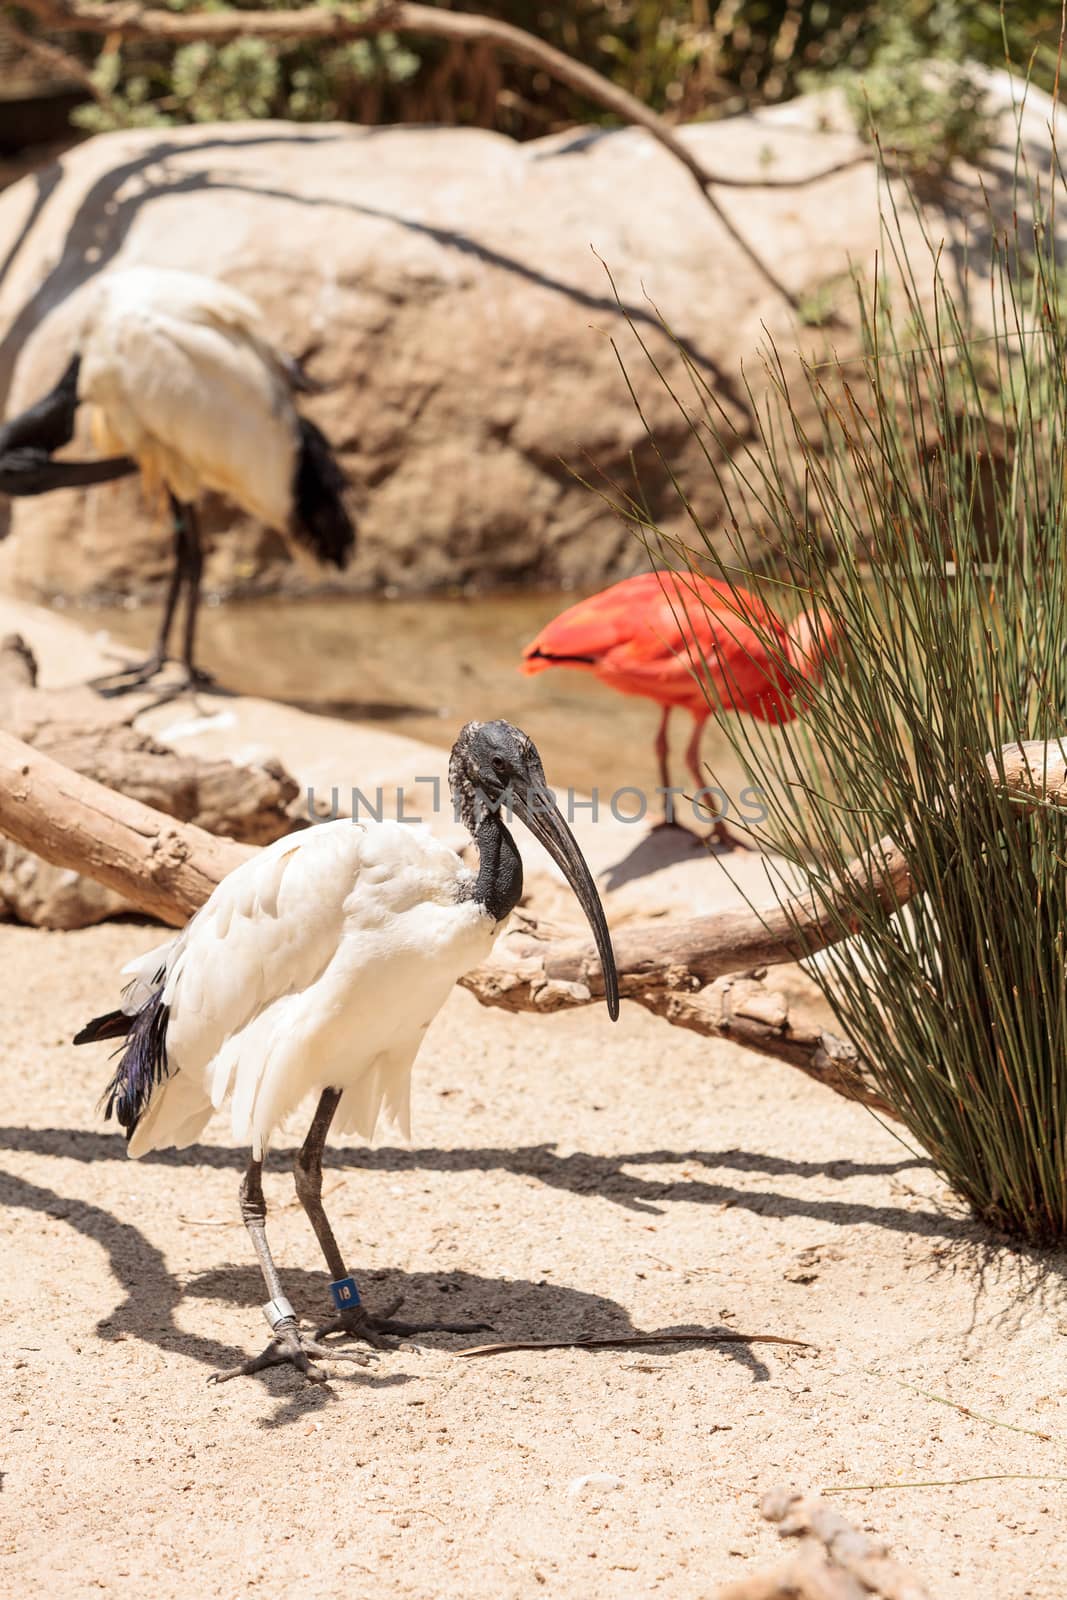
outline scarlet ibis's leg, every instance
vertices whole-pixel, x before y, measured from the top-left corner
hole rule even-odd
[[[348,1272],[321,1200],[323,1147],[341,1096],[341,1091],[329,1089],[322,1093],[308,1134],[295,1159],[294,1170],[296,1192],[315,1232],[332,1277],[331,1290],[338,1314],[315,1332],[319,1341],[333,1333],[349,1334],[379,1348],[389,1348],[389,1342],[383,1335],[407,1335],[431,1331],[474,1332],[489,1326],[481,1323],[399,1322],[391,1319],[402,1302],[398,1297],[378,1315],[368,1313],[361,1303],[354,1280]]]
[[[349,1360],[365,1365],[374,1358],[363,1352],[342,1352],[328,1349],[300,1332],[295,1312],[284,1294],[266,1235],[266,1208],[262,1190],[262,1161],[251,1160],[241,1183],[240,1200],[242,1216],[256,1252],[270,1299],[264,1309],[273,1334],[271,1341],[260,1355],[214,1375],[210,1381],[220,1383],[240,1375],[250,1375],[274,1366],[288,1364],[300,1371],[313,1383],[325,1382],[327,1375],[311,1358]]]
[[[686,750],[685,759],[687,768],[694,780],[698,791],[705,786],[705,774],[701,771],[700,760],[700,748],[704,726],[706,718],[695,714],[693,731]]]
[[[668,733],[668,727],[670,712],[670,706],[664,706],[655,743],[655,752],[659,766],[660,780],[660,786],[666,792],[669,788]]]
[[[693,732],[686,751],[686,765],[694,780],[697,794],[705,787],[706,774],[702,772],[700,764],[700,748],[706,717],[695,715]],[[727,848],[750,848],[744,842],[731,833],[724,818],[720,817],[713,822],[710,836]]]

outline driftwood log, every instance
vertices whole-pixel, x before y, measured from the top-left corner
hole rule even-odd
[[[173,817],[246,844],[263,845],[301,825],[291,812],[300,790],[294,779],[274,761],[243,766],[224,760],[209,760],[178,753],[130,725],[129,712],[83,688],[44,691],[36,688],[36,665],[31,651],[17,634],[0,641],[0,726],[64,766]],[[66,928],[86,926],[129,907],[128,900],[84,876],[43,863],[32,849],[10,841],[0,844],[0,911],[34,925]]]
[[[767,1493],[761,1504],[762,1517],[777,1525],[781,1537],[800,1540],[798,1547],[787,1560],[768,1572],[756,1574],[720,1589],[715,1600],[930,1600],[929,1590],[913,1575],[890,1557],[884,1544],[853,1528],[841,1514],[817,1497],[798,1494],[785,1488]]]
[[[819,1028],[791,1022],[784,998],[745,970],[795,961],[840,939],[858,888],[876,893],[888,913],[900,909],[917,890],[903,847],[888,838],[844,875],[830,915],[801,894],[781,903],[686,920],[629,925],[615,939],[621,994],[669,1021],[708,1036],[725,1037],[793,1065],[835,1091],[893,1116],[854,1047]],[[88,874],[144,912],[179,926],[203,904],[216,883],[247,856],[247,849],[101,786],[5,733],[0,733],[0,833],[59,866]],[[492,960],[466,976],[462,983],[481,1003],[516,1011],[551,1012],[595,1002],[601,987],[599,966],[590,940],[556,937],[547,929],[520,918],[498,943]],[[1067,745],[1021,742],[986,758],[991,781],[1024,806],[1067,805]]]

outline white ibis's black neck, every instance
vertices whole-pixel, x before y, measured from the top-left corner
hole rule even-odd
[[[488,812],[472,834],[479,849],[479,872],[471,896],[497,923],[506,918],[519,902],[523,887],[523,874],[521,858],[513,839],[498,812]]]

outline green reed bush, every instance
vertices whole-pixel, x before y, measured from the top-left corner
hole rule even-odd
[[[702,373],[691,368],[692,391],[676,394],[729,506],[727,526],[711,535],[696,522],[687,546],[656,531],[633,498],[622,505],[658,556],[682,571],[688,563],[744,586],[758,581],[784,615],[817,599],[825,609],[815,629],[823,645],[839,640],[818,684],[809,684],[777,636],[766,641],[797,690],[803,714],[783,728],[721,714],[722,732],[769,804],[762,840],[787,858],[790,883],[800,876],[842,940],[817,959],[816,978],[881,1091],[954,1188],[987,1222],[1036,1242],[1067,1234],[1067,819],[1061,811],[1012,802],[989,776],[987,754],[1003,777],[1002,745],[1067,736],[1067,525],[1064,508],[1067,426],[1067,330],[1055,244],[1055,206],[1065,203],[1059,165],[1003,229],[990,213],[984,257],[949,261],[932,239],[904,254],[902,216],[889,207],[884,258],[893,268],[876,284],[857,283],[863,354],[856,362],[806,361],[767,350],[759,398],[750,391],[758,438],[735,436]],[[903,845],[922,893],[900,915],[887,915],[878,896],[877,842],[887,835]],[[856,857],[866,860],[843,899],[840,884]]]

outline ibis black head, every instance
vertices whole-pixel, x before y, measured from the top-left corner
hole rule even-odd
[[[470,722],[463,727],[453,747],[449,769],[450,785],[459,805],[462,818],[473,833],[486,810],[498,810],[503,797],[511,790],[510,799],[519,788],[525,792],[539,787],[547,792],[547,782],[540,756],[532,740],[522,731],[505,721],[498,720],[484,723]]]
[[[609,1014],[616,1020],[620,1009],[617,971],[603,907],[587,865],[547,783],[540,755],[530,736],[503,720],[485,723],[470,722],[461,730],[451,753],[449,772],[451,790],[462,820],[475,837],[485,824],[501,826],[500,813],[514,811],[557,863],[575,893],[589,921],[601,962]]]

